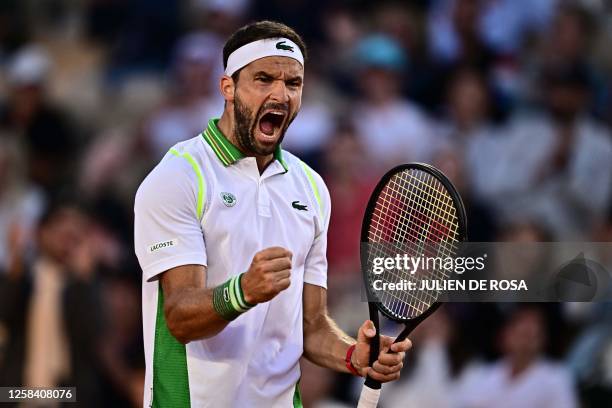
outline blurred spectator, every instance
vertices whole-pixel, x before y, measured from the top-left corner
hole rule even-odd
[[[95,345],[99,338],[99,309],[95,279],[97,256],[95,244],[88,234],[88,218],[73,204],[60,203],[51,206],[41,218],[38,234],[38,253],[33,262],[5,277],[0,285],[0,320],[6,324],[9,338],[2,369],[0,383],[5,386],[19,384],[32,387],[77,386],[79,403],[89,406],[99,406],[99,362]]]
[[[28,41],[30,27],[27,22],[26,13],[26,7],[23,2],[16,0],[5,0],[0,3],[0,66],[5,62],[5,58]]]
[[[533,115],[517,115],[510,125],[509,133],[503,147],[502,168],[507,177],[499,180],[496,185],[498,202],[503,214],[510,218],[513,214],[531,212],[538,215],[552,228],[557,237],[580,238],[590,231],[594,224],[601,221],[609,204],[612,193],[612,140],[608,129],[602,126],[589,117],[586,111],[588,104],[588,82],[583,66],[571,65],[548,70],[543,77],[543,83],[546,111]]]
[[[103,370],[102,385],[105,389],[102,406],[109,407],[142,407],[143,403],[144,372],[142,330],[139,287],[130,279],[119,277],[110,277],[102,287],[101,293],[103,308],[102,312],[104,324],[102,340],[99,344]]]
[[[589,406],[597,407],[606,405],[612,398],[612,331],[610,327],[612,312],[609,303],[595,305],[599,312],[593,315],[597,317],[583,331],[569,352],[567,361],[579,383],[583,401]]]
[[[486,42],[480,30],[480,23],[484,9],[481,0],[440,0],[433,4],[430,14],[429,33],[432,57],[444,66],[469,65],[482,69],[489,68],[495,57],[495,52]]]
[[[552,17],[558,0],[540,0],[535,2],[527,0],[502,0],[494,1],[472,0],[436,0],[430,8],[429,27],[430,42],[434,57],[443,61],[449,61],[466,60],[486,62],[487,55],[496,54],[514,54],[521,50],[526,34],[546,28]]]
[[[196,28],[205,30],[219,36],[221,40],[229,37],[236,29],[240,27],[252,2],[251,0],[194,0],[193,9],[194,24]]]
[[[150,116],[144,128],[144,137],[154,159],[163,156],[171,146],[180,141],[191,138],[203,131],[209,119],[220,115],[223,106],[223,102],[218,91],[218,80],[222,72],[221,61],[221,56],[222,43],[212,34],[194,33],[183,38],[177,45],[171,72],[171,85],[166,103]]]
[[[309,49],[309,67],[311,63],[317,65],[317,69],[324,73],[327,80],[341,93],[346,96],[354,96],[356,92],[355,87],[352,81],[354,65],[354,47],[361,37],[361,30],[356,13],[348,7],[335,6],[328,9],[322,18],[322,22],[325,38],[318,48]]]
[[[76,149],[76,136],[66,114],[50,102],[46,94],[51,63],[49,56],[43,49],[37,46],[29,46],[20,50],[12,59],[8,67],[7,78],[9,95],[7,99],[0,104],[0,139],[11,137],[16,139],[25,147],[28,157],[28,174],[31,181],[45,189],[48,194],[58,191],[69,179]]]
[[[438,123],[437,133],[440,137],[436,147],[436,151],[432,158],[432,163],[446,174],[452,181],[460,193],[465,204],[468,221],[468,238],[474,242],[487,242],[493,240],[496,232],[495,215],[483,196],[482,190],[495,181],[499,150],[499,131],[490,119],[490,96],[485,80],[480,72],[468,67],[458,69],[451,78],[447,94],[446,117]]]
[[[24,175],[25,159],[16,142],[9,140],[4,140],[0,146],[0,273],[12,269],[11,260],[11,252],[15,251],[15,246],[33,242],[35,228],[39,217],[43,209],[45,199],[41,191],[26,181]]]
[[[569,3],[562,6],[555,17],[552,27],[545,37],[546,47],[543,48],[542,53],[548,65],[553,65],[579,63],[586,63],[596,30],[596,21],[591,14],[584,6]]]
[[[321,79],[319,74],[310,69],[305,78],[308,82],[308,86],[304,90],[302,102],[299,114],[291,124],[283,141],[283,148],[288,150],[297,155],[317,171],[321,169],[329,139],[334,130],[334,118],[335,114],[333,101],[335,96]]]
[[[251,16],[256,20],[268,20],[281,21],[296,30],[308,44],[314,44],[321,41],[321,28],[319,23],[322,19],[324,2],[315,2],[304,0],[253,0],[252,5]]]
[[[86,32],[90,39],[111,45],[118,40],[119,34],[117,27],[122,27],[125,22],[127,15],[128,2],[120,0],[88,0],[86,6],[85,14]]]
[[[180,33],[180,20],[183,2],[179,2],[172,0],[128,0],[122,10],[124,14],[121,18],[122,25],[114,28],[118,34],[117,39],[113,44],[108,69],[108,78],[111,85],[120,84],[130,76],[150,72],[159,72],[167,67],[173,45]]]
[[[534,407],[569,408],[578,406],[569,372],[562,366],[545,360],[542,356],[546,341],[546,327],[545,316],[538,308],[524,306],[511,315],[501,333],[500,344],[504,357],[499,361],[490,365],[474,366],[467,368],[459,381],[456,393],[453,397],[453,407],[522,407],[527,408]]]
[[[542,37],[539,45],[539,51],[526,60],[533,65],[529,68],[533,74],[530,77],[527,71],[526,92],[526,97],[537,98],[532,92],[538,89],[537,83],[543,79],[537,75],[540,71],[560,69],[565,66],[578,65],[583,67],[586,82],[589,92],[589,97],[586,108],[600,114],[604,114],[609,94],[606,85],[606,80],[600,71],[592,54],[593,46],[599,31],[599,23],[592,10],[578,3],[567,3],[560,7],[550,28]]]
[[[440,124],[438,133],[442,136],[440,149],[455,149],[465,162],[467,180],[478,200],[486,198],[490,190],[495,188],[499,174],[499,157],[503,154],[502,147],[503,135],[499,127],[490,120],[490,114],[491,99],[484,78],[477,71],[469,69],[460,69],[453,77],[450,83],[447,100],[447,117]]]
[[[395,407],[416,408],[420,407],[437,408],[451,407],[454,396],[451,391],[455,382],[448,349],[453,337],[457,335],[446,311],[442,308],[421,324],[411,336],[412,341],[417,345],[413,357],[408,361],[411,367],[401,375],[407,379],[385,385],[385,392],[381,394],[381,405],[387,407]]]
[[[382,35],[374,35],[366,38],[357,44],[355,52],[357,67],[355,78],[363,94],[363,99],[357,101],[353,109],[353,122],[362,141],[370,153],[373,167],[383,169],[396,164],[408,161],[426,161],[430,156],[433,144],[433,133],[428,119],[417,106],[401,98],[400,92],[401,80],[400,74],[408,62],[405,53],[394,40]]]
[[[467,227],[468,239],[473,242],[488,242],[493,240],[497,229],[496,224],[496,218],[492,208],[478,198],[473,192],[472,187],[466,174],[469,166],[461,155],[461,151],[450,148],[448,147],[439,150],[432,158],[432,164],[443,172],[453,183],[460,193],[463,202],[466,207]]]
[[[369,197],[373,190],[377,180],[364,174],[363,166],[369,159],[362,144],[355,134],[355,129],[348,124],[340,124],[326,148],[325,164],[323,173],[333,202],[332,212],[328,236],[329,281],[339,280],[338,287],[339,291],[349,281],[354,281],[360,270],[359,247],[362,220]]]

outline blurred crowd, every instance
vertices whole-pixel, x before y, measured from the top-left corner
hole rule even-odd
[[[470,241],[612,241],[612,52],[612,6],[606,0],[448,0],[376,1],[236,0],[3,0],[0,4],[0,386],[76,386],[82,406],[141,406],[144,369],[140,308],[140,271],[133,252],[132,219],[134,194],[139,183],[174,143],[199,135],[210,117],[219,117],[224,105],[218,91],[223,41],[238,27],[256,19],[278,20],[298,30],[309,47],[302,110],[284,137],[283,147],[303,158],[325,177],[333,201],[328,243],[330,313],[348,333],[354,333],[367,315],[367,306],[359,300],[359,234],[364,207],[375,182],[392,165],[413,161],[430,162],[442,170],[458,187],[467,207]],[[612,407],[612,309],[605,304],[506,304],[448,304],[414,334],[414,345],[400,382],[384,388],[383,407]],[[306,407],[351,407],[360,390],[360,380],[326,371],[303,361],[302,393]]]

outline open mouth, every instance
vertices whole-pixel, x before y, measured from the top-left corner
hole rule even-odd
[[[259,121],[259,129],[264,135],[269,136],[274,136],[281,128],[284,122],[286,115],[286,113],[282,111],[268,111],[262,115]]]

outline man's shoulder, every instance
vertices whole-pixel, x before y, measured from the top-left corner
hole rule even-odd
[[[164,189],[171,188],[176,189],[182,186],[193,186],[197,185],[197,180],[202,173],[202,168],[208,165],[208,157],[200,140],[200,136],[195,137],[178,143],[171,147],[152,170],[147,175],[141,183],[136,194],[137,196],[148,190],[158,192]]]
[[[170,148],[164,157],[165,158],[169,156],[167,155],[188,157],[190,156],[194,159],[196,159],[199,163],[204,164],[208,161],[208,157],[205,146],[206,144],[201,134],[200,134],[191,138],[177,143]]]
[[[209,167],[210,159],[201,135],[177,143],[170,148],[162,158],[158,164],[153,170],[172,174],[189,173],[193,173],[193,171]]]
[[[285,162],[289,170],[289,171],[293,171],[298,174],[302,173],[308,178],[312,177],[315,182],[319,185],[326,188],[326,186],[322,176],[308,164],[300,158],[294,154],[288,151],[283,149],[282,152],[283,161]]]

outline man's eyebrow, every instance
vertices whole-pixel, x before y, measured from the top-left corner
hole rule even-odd
[[[274,76],[267,72],[263,71],[257,71],[253,76],[253,77],[262,76],[260,77],[270,78],[274,78]]]
[[[287,79],[286,82],[292,82],[296,81],[301,83],[303,80],[302,76],[298,75],[296,76],[294,76]]]
[[[254,79],[255,78],[260,77],[272,79],[277,78],[273,75],[265,71],[258,71],[253,74]],[[295,75],[297,76],[293,76],[286,79],[286,82],[290,82],[297,81],[302,82],[303,80],[302,76],[300,75]]]

